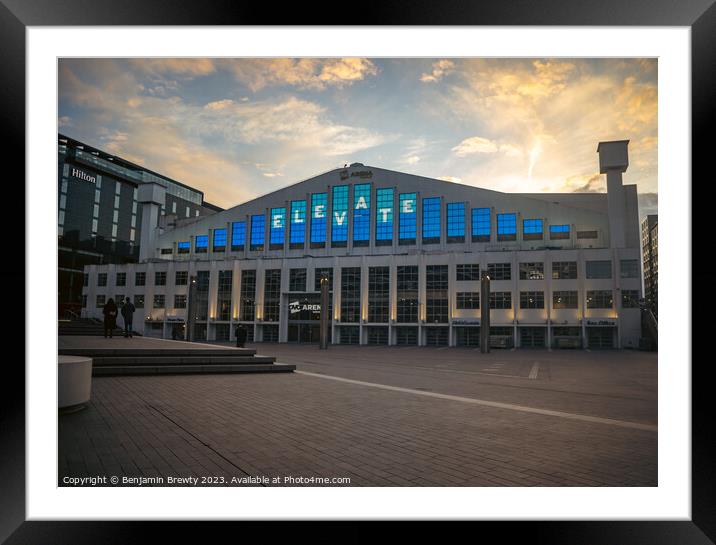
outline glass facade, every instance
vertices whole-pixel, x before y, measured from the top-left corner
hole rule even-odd
[[[426,268],[426,314],[425,321],[428,323],[448,323],[449,302],[448,297],[448,265],[428,265]]]
[[[348,203],[349,187],[346,185],[342,186],[337,186],[332,189],[332,213],[331,236],[331,245],[334,247],[343,247],[347,246],[348,236]]]
[[[197,278],[195,294],[195,301],[193,304],[193,309],[196,316],[196,320],[201,321],[206,321],[208,318],[208,304],[210,275],[210,271],[206,270],[207,271],[197,271]]]
[[[229,321],[231,317],[232,283],[233,279],[233,271],[231,270],[218,271],[217,309],[217,314],[216,319],[220,321]]]
[[[243,251],[245,246],[246,234],[246,221],[238,221],[232,223],[232,228],[231,251]]]
[[[368,246],[370,238],[370,217],[371,195],[371,184],[359,184],[354,186],[353,215],[353,246]]]
[[[543,240],[543,219],[524,219],[523,222],[523,240]]]
[[[208,235],[197,235],[195,239],[195,253],[208,253]]]
[[[515,241],[517,237],[517,228],[516,213],[507,213],[505,214],[497,214],[497,241]]]
[[[423,216],[423,224],[422,228],[423,232],[422,239],[422,244],[436,244],[440,242],[441,222],[441,213],[440,215],[441,199],[438,197],[427,198],[422,200]]]
[[[456,267],[456,281],[480,281],[480,268],[479,264],[458,264]]]
[[[290,232],[289,249],[302,249],[305,247],[306,227],[306,200],[301,200],[299,201],[292,201],[291,206]]]
[[[613,298],[611,290],[591,290],[586,292],[587,309],[609,309],[613,308]]]
[[[341,322],[350,323],[358,323],[361,317],[360,313],[361,277],[361,271],[360,267],[343,267],[341,271],[341,314],[340,318]]]
[[[311,248],[321,248],[325,247],[326,239],[326,233],[327,193],[312,194],[311,205],[311,231],[310,244]]]
[[[189,254],[190,252],[190,245],[191,247],[190,241],[179,241],[181,242],[177,242],[177,253],[180,254]]]
[[[333,292],[333,268],[316,268],[314,272],[314,291],[320,292],[320,279],[325,275],[329,278],[329,292]]]
[[[447,203],[447,243],[460,243],[465,242],[465,203]]]
[[[293,269],[293,268],[289,270],[289,292],[306,292],[306,283],[307,271],[305,268]]]
[[[578,309],[578,291],[553,291],[553,309]]]
[[[528,263],[519,263],[519,275],[520,280],[544,280],[544,264],[541,262],[530,262]]]
[[[456,309],[479,309],[479,292],[456,292]]]
[[[520,309],[544,309],[544,291],[524,291],[520,293]]]
[[[573,261],[567,262],[552,262],[552,277],[554,280],[575,279],[578,277],[577,270],[577,262]]]
[[[550,235],[550,240],[569,239],[570,237],[570,225],[550,225],[549,229]]]
[[[264,294],[263,312],[264,311],[263,321],[268,322],[276,322],[279,320],[280,306],[280,299],[281,269],[270,269],[265,271]]]
[[[410,245],[415,244],[417,235],[417,197],[416,193],[399,194],[399,244],[404,245]]]
[[[247,321],[253,321],[255,317],[256,276],[256,270],[242,270],[241,273],[240,298],[240,320]]]
[[[386,323],[389,321],[390,307],[389,303],[390,289],[390,280],[389,267],[385,266],[381,267],[369,267],[368,272],[368,322],[375,323]]]
[[[269,235],[269,249],[272,250],[283,249],[285,236],[286,210],[285,206],[278,208],[272,208],[270,212],[271,220]]]
[[[472,242],[489,242],[491,233],[491,217],[490,208],[472,208]]]
[[[489,263],[488,266],[488,274],[491,280],[511,280],[511,263]]]
[[[225,252],[226,248],[227,236],[227,230],[224,228],[220,229],[215,229],[213,233],[213,252]]]
[[[399,323],[418,323],[419,298],[419,273],[418,266],[397,266],[397,314],[396,321]]]
[[[597,261],[586,261],[586,277],[589,279],[611,279],[612,275],[611,260],[599,260]]]
[[[392,188],[376,189],[376,245],[388,245],[392,244],[393,232],[393,213],[394,191]]]
[[[250,251],[263,251],[265,238],[265,215],[251,215]]]

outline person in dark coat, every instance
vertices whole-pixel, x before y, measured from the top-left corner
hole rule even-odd
[[[104,337],[107,338],[107,337],[112,338],[113,330],[116,326],[116,321],[118,309],[113,299],[109,298],[103,308],[104,322]]]
[[[248,333],[246,328],[243,324],[239,324],[236,328],[236,347],[243,348],[245,344],[247,337],[247,333]]]
[[[131,302],[129,297],[127,297],[124,304],[121,309],[121,313],[123,317],[125,329],[124,337],[132,338],[132,327],[133,315],[135,311],[135,306]]]

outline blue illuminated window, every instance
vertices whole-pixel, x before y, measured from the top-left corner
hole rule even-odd
[[[417,193],[399,194],[399,244],[404,245],[411,244],[415,244],[417,233]]]
[[[270,212],[271,223],[270,224],[270,230],[269,249],[275,250],[276,249],[283,249],[285,233],[286,207],[281,207],[279,208],[272,208]]]
[[[250,250],[255,251],[261,251],[264,249],[265,233],[265,215],[251,215]]]
[[[246,221],[240,221],[238,222],[232,222],[232,228],[231,251],[240,251],[244,249],[246,234]]]
[[[570,238],[570,225],[550,225],[550,240],[566,239]]]
[[[497,214],[497,241],[512,241],[516,240],[517,227],[516,226],[516,213],[509,213],[505,214]]]
[[[423,234],[422,239],[423,244],[434,244],[440,242],[441,220],[440,207],[441,209],[441,201],[440,197],[429,198],[423,199]]]
[[[195,253],[207,253],[208,249],[208,235],[197,235],[195,241]]]
[[[225,252],[226,249],[227,231],[224,227],[224,229],[215,229],[213,233],[213,252]]]
[[[394,192],[393,188],[385,188],[376,190],[376,245],[390,245],[392,242],[393,226],[393,214]]]
[[[335,186],[332,191],[332,218],[331,241],[333,247],[343,247],[347,246],[348,234],[348,186]]]
[[[465,241],[465,203],[447,203],[447,243],[459,243]]]
[[[310,240],[312,248],[320,248],[325,247],[326,236],[327,193],[312,194],[311,211],[311,236]]]
[[[491,233],[491,217],[490,208],[472,208],[472,242],[489,242]]]
[[[370,217],[371,195],[371,184],[359,184],[354,186],[353,241],[353,246],[368,246],[370,238]]]
[[[180,254],[186,254],[190,253],[190,242],[188,241],[181,241],[177,243],[177,253]]]
[[[543,240],[543,219],[524,219],[523,222],[523,240]]]
[[[306,204],[305,200],[291,202],[290,234],[289,247],[292,249],[303,249],[305,245]]]

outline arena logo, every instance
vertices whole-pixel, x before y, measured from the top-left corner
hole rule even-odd
[[[320,304],[316,304],[302,303],[299,301],[294,301],[289,303],[288,307],[291,314],[293,314],[304,311],[310,311],[316,313],[320,313]]]
[[[90,175],[79,169],[72,167],[72,176],[80,180],[81,180],[96,184],[96,177]]]

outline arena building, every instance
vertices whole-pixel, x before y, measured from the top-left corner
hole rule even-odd
[[[527,194],[503,193],[354,163],[316,176],[210,216],[185,220],[185,224],[143,231],[139,264],[85,266],[82,315],[100,318],[106,299],[131,297],[137,309],[135,325],[147,335],[170,338],[187,319],[187,306],[192,307],[191,333],[194,340],[231,340],[237,323],[245,324],[254,342],[318,342],[320,311],[319,284],[322,274],[329,278],[331,289],[329,311],[332,343],[362,344],[478,346],[481,304],[491,308],[491,335],[508,340],[508,347],[638,347],[641,334],[639,304],[641,284],[640,235],[636,186],[622,184],[622,174],[628,168],[627,140],[598,145],[600,172],[607,175],[607,193]],[[145,224],[157,225],[157,208],[164,199],[161,186],[144,185]],[[480,271],[487,271],[491,279],[490,301],[480,301]]]

